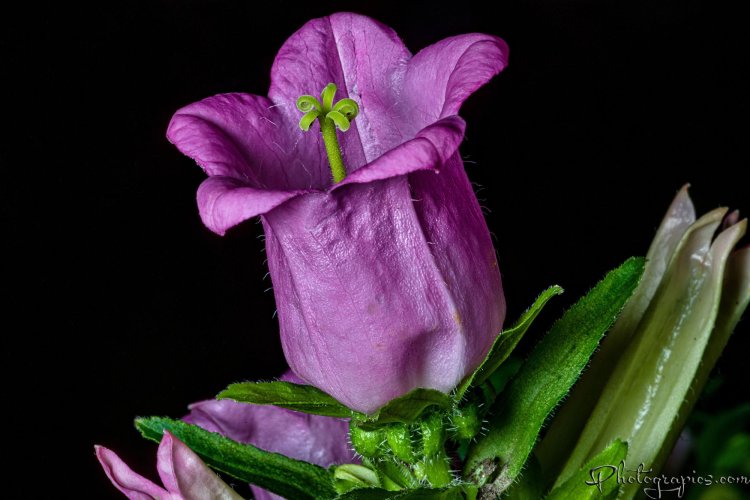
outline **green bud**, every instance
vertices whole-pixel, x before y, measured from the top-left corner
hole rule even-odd
[[[414,451],[411,439],[411,433],[409,428],[406,424],[398,423],[387,427],[386,434],[388,444],[396,457],[407,463],[411,463],[415,461]]]
[[[415,476],[410,468],[399,461],[389,459],[371,460],[364,458],[362,463],[377,471],[381,482],[381,487],[389,491],[397,491],[405,489],[415,488],[419,486],[419,481]]]
[[[426,467],[424,462],[418,462],[412,465],[412,469],[415,476],[420,482],[427,482],[427,474]]]
[[[445,454],[440,454],[440,455],[429,457],[422,461],[419,465],[428,483],[433,487],[437,488],[445,486],[451,483],[454,479],[449,466],[449,462]]]
[[[386,441],[386,437],[385,432],[381,429],[369,430],[365,430],[360,427],[353,421],[350,424],[350,439],[355,450],[364,457],[372,458],[376,458],[383,455],[384,451],[383,445]]]
[[[422,438],[422,446],[423,454],[427,457],[438,455],[444,451],[445,435],[445,425],[441,414],[437,413],[432,413],[420,422],[420,427]]]
[[[451,417],[451,421],[456,430],[455,430],[457,438],[463,440],[473,439],[478,433],[481,428],[481,421],[478,415],[478,411],[476,405],[470,405],[456,410]]]

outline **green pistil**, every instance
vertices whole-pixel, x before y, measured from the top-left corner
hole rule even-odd
[[[346,177],[346,170],[337,136],[336,128],[345,133],[350,127],[351,122],[358,114],[359,106],[353,99],[345,98],[334,104],[333,101],[337,88],[335,84],[329,83],[323,90],[321,94],[321,100],[309,95],[304,95],[297,99],[297,109],[305,113],[298,124],[303,131],[308,131],[313,122],[318,118],[334,182],[338,183]]]
[[[346,168],[344,164],[336,132],[336,127],[333,121],[329,118],[322,118],[320,121],[320,127],[324,142],[334,182],[337,183],[344,179],[346,175]]]

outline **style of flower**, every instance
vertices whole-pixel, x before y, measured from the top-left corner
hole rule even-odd
[[[265,232],[268,262],[278,310],[282,343],[289,365],[301,377],[353,409],[368,413],[418,386],[448,392],[480,364],[503,325],[505,304],[495,253],[487,227],[458,152],[466,124],[456,114],[467,97],[505,67],[508,50],[503,40],[480,33],[451,37],[426,48],[413,57],[392,30],[366,17],[342,13],[308,22],[284,43],[273,64],[268,98],[245,94],[222,94],[179,109],[170,124],[167,138],[209,174],[197,192],[199,211],[206,226],[220,235],[244,220],[260,215]],[[330,82],[348,104],[352,100],[359,109],[349,112],[333,103]],[[326,89],[317,108],[308,96]],[[319,118],[321,133],[299,131],[312,125]]]

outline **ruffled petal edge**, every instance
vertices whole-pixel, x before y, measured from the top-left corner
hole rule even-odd
[[[116,453],[103,446],[95,445],[95,454],[105,473],[115,487],[131,500],[150,500],[153,498],[170,498],[169,492],[147,479],[133,471]]]
[[[412,139],[396,147],[382,155],[378,159],[348,175],[339,183],[331,187],[330,191],[338,189],[348,184],[365,183],[408,174],[420,170],[431,170],[438,171],[444,162],[455,153],[463,139],[465,130],[465,121],[458,116],[453,115],[442,119],[424,128]]]
[[[258,189],[251,187],[236,179],[224,176],[211,176],[202,182],[197,193],[197,199],[200,215],[205,225],[212,231],[220,235],[224,235],[228,229],[248,219],[265,213],[293,198],[314,190],[279,191]]]

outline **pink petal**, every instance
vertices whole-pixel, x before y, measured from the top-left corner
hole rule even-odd
[[[221,480],[217,474],[210,470],[192,450],[166,430],[158,450],[158,458],[157,469],[162,480],[168,491],[187,500],[202,500],[206,499],[219,500],[241,500],[240,496]]]
[[[263,406],[240,403],[228,400],[208,400],[189,405],[190,413],[183,420],[242,443],[248,443],[265,450],[279,453],[325,467],[335,464],[348,463],[356,461],[348,443],[348,423],[344,420],[329,417],[310,415],[271,406]],[[305,383],[289,371],[280,379],[296,383]]]
[[[418,201],[412,204],[430,249],[434,268],[443,281],[450,297],[458,333],[442,354],[434,353],[435,361],[425,367],[427,381],[439,379],[439,373],[455,373],[454,386],[480,365],[503,325],[506,311],[506,305],[496,253],[480,206],[471,184],[466,176],[461,156],[457,153],[444,163],[439,175],[422,172],[409,176],[412,197]],[[432,352],[438,348],[427,338],[413,347],[416,352]]]
[[[203,181],[198,190],[197,197],[199,212],[204,223],[207,227],[222,236],[227,230],[243,221],[270,211],[283,203],[308,191],[281,191],[263,190],[251,187],[234,178],[223,176],[212,176]]]
[[[429,168],[437,169],[453,152],[460,142],[458,118],[438,126],[434,122],[456,114],[465,98],[506,66],[508,49],[502,40],[488,35],[475,34],[452,37],[427,48],[413,58],[393,30],[367,17],[349,13],[340,13],[310,21],[288,39],[280,49],[271,71],[270,99],[246,94],[222,94],[187,106],[178,111],[170,123],[167,136],[182,152],[196,160],[209,176],[224,178],[202,184],[199,194],[200,211],[205,224],[219,234],[247,219],[267,212],[299,194],[331,187],[331,176],[323,142],[316,125],[306,134],[297,127],[301,115],[294,103],[303,94],[317,95],[331,81],[338,86],[336,100],[349,96],[359,102],[360,112],[348,132],[338,134],[348,174],[347,180],[341,185],[370,182]]]
[[[308,415],[271,406],[260,406],[238,403],[228,400],[207,400],[190,405],[190,413],[183,420],[242,443],[249,443],[266,450],[279,453],[325,467],[335,464],[358,462],[348,444],[348,423],[343,420],[328,417]],[[255,500],[278,500],[283,498],[251,484]],[[281,380],[296,383],[305,383],[290,370],[282,376]]]
[[[251,485],[250,487],[253,494],[254,500],[285,500],[284,497],[279,496],[261,488],[256,486]]]
[[[132,471],[113,451],[101,446],[95,446],[95,453],[107,476],[115,487],[131,500],[142,500],[167,499],[171,497],[170,493],[149,480]]]
[[[416,125],[421,128],[440,118],[457,114],[463,102],[476,90],[505,68],[507,64],[509,50],[504,41],[497,37],[481,34],[466,34],[445,39],[422,50],[409,62],[404,83],[403,93],[406,99],[411,105],[410,114],[421,119]]]
[[[288,39],[280,49],[272,68],[269,97],[290,120],[299,120],[300,114],[294,106],[298,96],[305,94],[318,95],[329,82],[338,85],[336,101],[347,96],[359,102],[360,112],[349,131],[339,135],[346,163],[351,172],[412,137],[403,132],[414,128],[407,125],[410,117],[402,114],[398,108],[398,86],[406,64],[411,55],[393,30],[367,17],[349,13],[338,13],[327,17],[311,20]]]
[[[329,184],[330,175],[325,154],[314,133],[304,134],[298,127],[299,116],[289,120],[266,98],[247,94],[235,93],[213,96],[180,109],[173,117],[168,128],[167,137],[184,154],[196,160],[209,176],[229,176],[255,189],[288,190],[313,187],[322,188]]]
[[[456,151],[464,136],[465,123],[459,116],[451,116],[437,122],[420,131],[415,138],[400,145],[384,154],[371,163],[349,175],[333,188],[336,189],[340,186],[355,183],[364,183],[410,173],[420,170],[433,170],[438,171],[444,162]]]
[[[461,168],[457,155],[449,177],[436,185],[425,179],[441,178],[444,173],[421,172],[366,184],[351,184],[327,193],[314,193],[296,198],[263,216],[269,269],[272,275],[285,357],[296,373],[353,409],[369,413],[396,397],[420,386],[448,392],[481,360],[502,326],[504,303],[497,262],[479,207]],[[436,258],[435,244],[451,241],[441,234],[460,236],[461,248]],[[446,207],[436,227],[423,219],[421,206],[428,205],[436,211]],[[475,300],[471,299],[474,288],[482,289]],[[419,179],[419,196],[412,190]],[[361,376],[365,366],[369,376]]]

